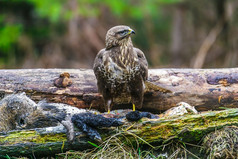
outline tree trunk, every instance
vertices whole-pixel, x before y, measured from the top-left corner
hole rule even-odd
[[[193,115],[189,115],[177,117],[164,118],[156,119],[152,119],[143,118],[141,122],[134,123],[128,122],[118,128],[105,128],[98,131],[103,135],[102,138],[103,142],[107,137],[119,132],[122,134],[118,136],[123,141],[123,136],[126,136],[127,138],[131,138],[130,142],[136,142],[135,135],[139,137],[137,139],[141,143],[148,144],[158,142],[168,141],[171,139],[179,138],[182,142],[196,143],[202,139],[204,135],[208,134],[208,133],[227,126],[238,126],[238,109],[229,109],[222,111],[215,111],[209,112]],[[13,131],[6,133],[0,133],[0,157],[5,155],[12,156],[42,156],[53,155],[57,153],[63,152],[67,150],[81,150],[89,148],[93,146],[88,142],[89,140],[87,137],[81,134],[81,137],[71,144],[66,141],[65,129],[61,126],[49,129],[45,128],[40,128],[29,130],[23,130]],[[95,141],[90,141],[96,144],[100,144]]]
[[[149,69],[149,81],[157,85],[173,91],[173,93],[163,93],[152,89],[145,91],[143,110],[151,111],[159,113],[175,106],[179,102],[183,101],[195,106],[197,110],[201,111],[210,110],[215,110],[221,107],[238,108],[238,68],[228,68],[226,69]],[[65,103],[80,108],[91,108],[103,111],[104,109],[102,97],[101,95],[97,93],[97,89],[96,80],[92,70],[86,69],[22,69],[20,70],[0,70],[0,94],[2,98],[6,94],[10,94],[16,92],[26,92],[35,101],[45,99],[49,102]],[[54,80],[60,76],[60,73],[68,72],[72,81],[72,85],[65,88],[59,88],[54,85]],[[113,107],[113,109],[124,108],[128,108],[129,105],[121,104]]]

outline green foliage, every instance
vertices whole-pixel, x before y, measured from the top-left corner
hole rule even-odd
[[[12,25],[10,24],[6,24],[6,25],[0,28],[0,51],[2,51],[6,54],[7,52],[11,50],[12,44],[16,43],[20,34],[22,30],[22,26],[19,24]]]
[[[52,22],[57,22],[60,18],[62,14],[63,10],[63,4],[66,2],[62,0],[51,1],[47,0],[26,0],[28,1],[34,5],[35,9],[35,10],[39,15],[39,16],[47,18]]]
[[[0,53],[1,51],[6,54],[10,51],[11,51],[12,44],[16,43],[20,34],[21,34],[22,30],[22,25],[18,24],[14,24],[6,23],[4,25],[4,20],[6,19],[6,15],[4,14],[0,14],[0,46]]]
[[[99,6],[105,6],[109,7],[111,12],[117,16],[120,17],[124,17],[124,14],[125,15],[129,16],[124,18],[127,18],[129,17],[134,18],[142,18],[144,14],[156,15],[158,8],[159,5],[167,4],[171,4],[180,2],[183,0],[150,0],[144,1],[122,0],[107,0],[103,1],[97,0],[77,0],[78,4],[78,11],[79,15],[87,17],[97,16],[99,13]],[[56,22],[66,14],[66,18],[67,17],[73,14],[71,11],[64,8],[66,4],[67,1],[61,0],[52,1],[46,0],[26,0],[28,1],[34,5],[35,9],[35,10],[40,16],[48,18],[53,22]]]
[[[127,23],[131,26],[135,25],[135,28],[142,33],[136,37],[143,48],[149,48],[149,43],[142,40],[145,36],[148,36],[147,32],[143,30],[145,23],[145,19],[149,17],[147,20],[151,21],[152,25],[162,28],[162,32],[167,36],[168,27],[168,19],[166,19],[161,23],[157,23],[158,19],[161,20],[161,16],[160,12],[161,10],[160,6],[164,4],[172,4],[182,1],[180,0],[149,0],[145,1],[123,0],[74,0],[67,1],[63,0],[56,0],[52,1],[48,0],[5,0],[0,2],[0,66],[11,65],[15,66],[14,61],[18,62],[20,61],[18,57],[22,57],[22,55],[26,54],[24,49],[20,46],[19,37],[23,35],[30,39],[33,50],[32,54],[40,55],[44,45],[49,41],[53,42],[53,40],[61,36],[65,33],[69,20],[75,17],[81,17],[85,19],[93,17],[97,18],[101,16],[103,10],[108,9],[113,16],[119,19],[121,23]]]
[[[182,0],[149,0],[145,1],[121,0],[106,0],[105,3],[110,9],[112,13],[119,17],[126,18],[124,19],[131,18],[142,19],[145,15],[154,16],[159,15],[157,14],[160,9],[159,6],[164,4],[168,4],[177,3],[181,1]]]
[[[99,7],[101,3],[101,1],[95,0],[78,0],[78,12],[80,16],[87,17],[94,17],[98,16],[100,11],[99,12]]]
[[[9,159],[11,159],[11,157],[9,157],[6,153],[6,157],[5,155],[4,158]]]
[[[159,3],[164,4],[171,4],[181,2],[184,0],[157,0]]]
[[[63,0],[50,1],[48,0],[26,0],[28,1],[34,5],[36,13],[41,17],[49,19],[51,22],[55,23],[60,21],[61,20],[68,20],[74,15],[72,14],[78,14],[81,16],[86,17],[90,17],[97,16],[99,13],[99,11],[98,4],[102,3],[101,2],[96,0],[78,0],[78,6],[74,6],[74,2],[68,4],[67,1]],[[76,9],[78,10],[74,13],[73,12],[75,11],[72,11],[72,7],[78,8]]]

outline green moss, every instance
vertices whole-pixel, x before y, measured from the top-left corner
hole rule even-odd
[[[28,142],[39,143],[56,142],[66,141],[67,139],[65,134],[59,134],[41,135],[36,132],[37,131],[31,130],[28,130],[24,131],[15,131],[10,133],[6,136],[0,136],[0,144],[11,145],[19,143],[24,143]]]
[[[148,142],[155,142],[163,140],[167,140],[171,138],[178,138],[183,141],[190,142],[197,142],[201,140],[205,134],[221,128],[228,125],[238,125],[238,109],[228,109],[230,110],[209,112],[195,115],[189,115],[171,118],[161,118],[157,120],[143,119],[143,124],[138,130],[136,125],[132,128],[129,131],[139,136]]]

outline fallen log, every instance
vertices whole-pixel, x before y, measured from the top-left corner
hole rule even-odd
[[[157,85],[173,91],[173,93],[164,93],[151,89],[146,91],[142,110],[145,110],[155,112],[162,112],[174,106],[181,101],[186,102],[194,106],[198,111],[212,110],[216,110],[220,107],[234,108],[238,108],[238,68],[228,68],[226,69],[153,69],[149,70],[149,81]],[[96,79],[95,78],[92,70],[86,69],[23,69],[19,70],[0,70],[0,96],[4,98],[4,95],[16,92],[26,92],[34,101],[38,101],[45,99],[49,102],[63,103],[75,106],[79,108],[91,108],[104,111],[102,96],[97,93]],[[73,84],[65,88],[55,86],[54,81],[58,78],[60,74],[68,71]],[[113,109],[128,108],[128,105],[120,104],[121,105],[114,106]]]
[[[58,153],[64,152],[68,150],[83,150],[88,149],[93,147],[88,143],[89,139],[84,137],[82,137],[77,141],[72,144],[68,142],[67,143],[66,133],[65,129],[59,128],[53,128],[48,127],[50,128],[41,128],[28,130],[24,130],[18,131],[20,130],[11,131],[7,133],[0,133],[0,157],[6,157],[6,155],[11,156],[17,157],[24,156],[32,157],[33,156],[38,157],[49,156],[53,156]]]
[[[90,111],[83,109],[79,109],[65,104],[55,103],[49,103],[41,102],[37,104],[23,93],[18,93],[6,97],[0,101],[0,157],[15,156],[27,156],[31,157],[50,156],[60,152],[64,152],[68,150],[82,150],[91,148],[103,141],[108,142],[107,138],[111,138],[111,136],[116,136],[122,143],[126,143],[129,139],[130,143],[139,142],[142,144],[147,144],[151,146],[151,143],[159,145],[163,142],[169,141],[172,139],[178,139],[182,141],[196,144],[208,133],[227,126],[238,126],[238,108],[229,109],[221,111],[210,111],[197,114],[197,111],[190,111],[196,115],[187,115],[188,111],[184,111],[185,115],[181,116],[182,107],[193,110],[194,108],[184,103],[178,107],[172,108],[159,116],[155,115],[153,119],[143,118],[138,122],[130,122],[124,118],[120,118],[136,112],[125,110],[118,110],[110,112],[117,118],[105,118],[101,115],[97,115],[99,111]],[[108,123],[116,128],[106,126],[109,120],[117,125]],[[103,114],[107,117],[109,114]],[[97,138],[94,137],[96,132]],[[178,117],[177,111],[180,115]],[[177,108],[179,108],[179,113]]]
[[[102,140],[104,140],[117,132],[122,134],[117,136],[123,140],[123,135],[130,139],[131,138],[130,142],[135,142],[136,137],[142,144],[159,143],[173,139],[178,139],[184,142],[196,143],[202,139],[205,135],[218,129],[220,129],[226,126],[238,126],[238,108],[234,109],[230,109],[222,111],[213,111],[199,114],[195,115],[188,115],[177,117],[154,119],[149,119],[143,118],[141,122],[133,123],[127,122],[123,125],[113,130],[112,128],[106,129],[105,128],[99,131],[102,135]],[[64,152],[67,150],[82,150],[92,148],[92,146],[89,141],[98,144],[96,141],[92,141],[88,138],[81,134],[79,139],[78,139],[72,144],[68,142],[65,133],[65,129],[61,126],[53,128],[41,128],[28,130],[24,130],[12,131],[5,133],[0,133],[0,157],[7,156],[44,156],[53,155],[57,153]]]

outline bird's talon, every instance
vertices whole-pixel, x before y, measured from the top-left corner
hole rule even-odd
[[[135,104],[133,104],[133,111],[135,111]]]

